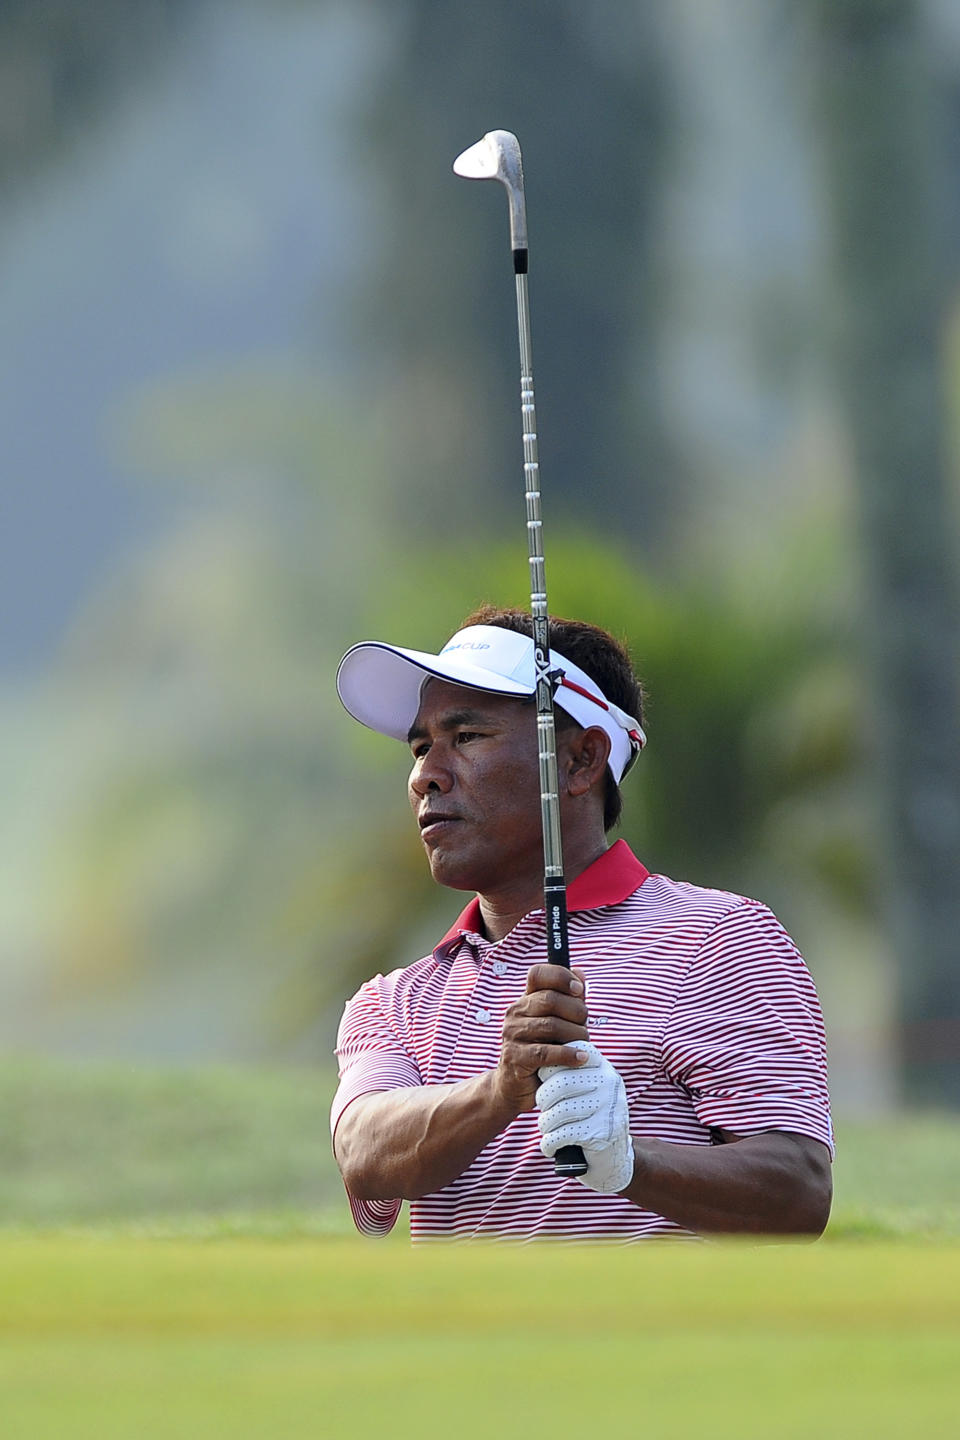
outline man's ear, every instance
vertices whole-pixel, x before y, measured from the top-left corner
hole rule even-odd
[[[567,763],[565,768],[567,793],[574,797],[588,793],[597,783],[603,780],[611,748],[610,738],[602,728],[594,726],[583,729],[573,728],[563,733]]]

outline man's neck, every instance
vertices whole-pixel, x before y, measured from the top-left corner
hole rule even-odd
[[[542,876],[537,882],[520,887],[506,887],[499,891],[479,894],[480,909],[487,938],[495,943],[503,939],[530,912],[543,906]],[[570,884],[607,850],[606,837],[574,854],[565,856],[565,883]]]

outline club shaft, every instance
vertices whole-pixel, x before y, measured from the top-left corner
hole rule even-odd
[[[544,898],[549,962],[570,969],[568,922],[561,833],[555,717],[549,655],[549,626],[541,506],[538,444],[527,277],[527,255],[525,250],[514,253],[521,377],[520,381],[525,490],[536,689],[539,771],[544,857]],[[580,1146],[566,1146],[554,1156],[554,1169],[559,1177],[572,1177],[585,1173],[587,1166]]]
[[[509,196],[511,247],[515,279],[520,353],[523,448],[535,674],[539,770],[544,857],[544,898],[549,962],[570,969],[568,925],[562,851],[556,733],[553,697],[555,680],[550,669],[549,624],[540,497],[540,483],[529,305],[527,282],[528,260],[526,218],[522,161],[516,135],[498,129],[488,133],[454,161],[455,172],[471,179],[496,179],[503,183]],[[558,1151],[554,1158],[555,1172],[562,1177],[582,1176],[588,1168],[580,1146],[567,1146]]]
[[[537,426],[531,344],[527,274],[520,270],[515,274],[521,371],[520,385],[526,510],[535,667],[539,771],[544,853],[544,885],[547,914],[549,955],[552,962],[569,966],[569,958],[560,819],[555,720],[549,658],[549,633],[539,471]]]

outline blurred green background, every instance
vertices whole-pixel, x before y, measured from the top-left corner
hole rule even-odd
[[[749,0],[451,5],[432,0],[88,0],[0,3],[0,400],[4,473],[0,560],[0,1108],[5,1218],[59,1223],[125,1212],[315,1205],[316,1150],[257,1148],[262,1135],[304,1134],[323,1149],[335,1022],[357,982],[424,953],[463,899],[432,889],[406,809],[404,749],[361,731],[338,708],[332,679],[339,654],[365,636],[430,647],[481,600],[527,603],[514,307],[503,196],[452,176],[453,156],[493,126],[515,129],[523,145],[531,244],[531,294],[551,604],[626,637],[650,692],[649,748],[628,784],[624,833],[652,869],[766,899],[799,941],[824,998],[837,1112],[867,1135],[914,1133],[896,1110],[954,1112],[960,1100],[960,800],[957,477],[960,466],[960,12],[947,0]],[[165,1094],[193,1095],[199,1148],[214,1168],[227,1092],[251,1108],[252,1153],[211,1190],[197,1159],[194,1191],[162,1178],[183,1122],[165,1128]],[[86,1163],[98,1195],[130,1129],[157,1184],[141,1193],[119,1159],[114,1200],[87,1203],[71,1189]],[[28,1116],[70,1172],[59,1179],[29,1153]],[[935,1166],[928,1203],[937,1206],[954,1184]],[[949,1118],[943,1124],[928,1153],[957,1143]]]

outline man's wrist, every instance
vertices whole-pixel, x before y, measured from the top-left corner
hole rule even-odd
[[[525,1110],[534,1108],[534,1102],[525,1105],[517,1095],[507,1087],[501,1066],[497,1066],[483,1074],[488,1103],[493,1117],[501,1120],[501,1129],[505,1128],[514,1119]]]

